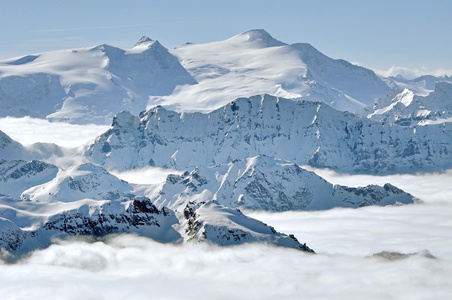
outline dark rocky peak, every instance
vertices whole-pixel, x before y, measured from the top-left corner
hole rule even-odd
[[[139,46],[143,44],[148,44],[152,42],[153,42],[155,41],[146,36],[144,36],[140,38],[134,46],[135,47]]]

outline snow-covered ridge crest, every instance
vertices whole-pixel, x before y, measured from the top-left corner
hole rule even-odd
[[[181,111],[212,111],[239,97],[247,97],[264,93],[286,98],[322,101],[339,110],[356,112],[367,106],[372,106],[376,100],[395,88],[376,76],[372,71],[340,60],[332,59],[322,54],[309,44],[298,44],[288,45],[275,39],[264,30],[252,30],[223,41],[204,44],[192,44],[168,50],[157,41],[146,37],[141,38],[134,47],[126,50],[104,44],[94,47],[48,52],[0,62],[0,116],[29,116],[61,120],[76,123],[94,122],[98,124],[105,124],[117,113],[125,109],[135,114],[145,109],[157,105],[165,105]]]
[[[101,165],[122,170],[151,165],[174,168],[181,170],[193,169],[201,165],[206,166],[226,163],[261,154],[294,162],[299,165],[308,165],[316,167],[325,167],[344,172],[377,173],[412,172],[438,168],[445,168],[451,165],[452,145],[449,138],[452,133],[452,124],[423,126],[414,131],[410,128],[363,119],[349,113],[337,111],[322,103],[289,100],[266,95],[238,99],[223,107],[207,114],[195,113],[179,113],[159,107],[143,112],[138,117],[125,112],[119,115],[111,128],[95,140],[85,153],[88,158]],[[117,122],[121,119],[128,120],[124,125]]]

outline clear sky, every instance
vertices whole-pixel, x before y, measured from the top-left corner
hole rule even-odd
[[[333,58],[341,58],[377,70],[386,70],[394,66],[415,69],[424,73],[446,73],[452,76],[452,0],[277,0],[230,0],[226,1],[152,0],[121,1],[117,0],[79,0],[75,1],[53,0],[0,0],[0,59],[47,51],[92,46],[105,43],[122,48],[130,48],[143,34],[159,41],[169,49],[187,42],[202,43],[223,40],[251,29],[264,28],[275,38],[287,43],[308,42],[325,54]]]

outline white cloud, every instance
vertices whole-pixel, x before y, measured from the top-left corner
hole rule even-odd
[[[401,75],[403,77],[407,79],[413,79],[419,77],[423,75],[430,75],[439,76],[448,75],[448,76],[452,75],[452,70],[444,69],[443,68],[437,69],[414,68],[410,68],[394,66],[386,70],[374,70],[376,74],[386,77]]]
[[[124,171],[112,170],[111,173],[117,177],[130,183],[137,184],[152,184],[164,182],[169,174],[176,174],[181,175],[183,172],[171,169],[166,169],[158,167],[153,167],[149,166],[147,167],[130,170]]]
[[[89,124],[91,125],[76,125],[58,122],[49,122],[48,120],[25,117],[21,118],[7,117],[5,118],[0,118],[0,130],[7,134],[13,139],[27,146],[37,142],[54,143],[66,147],[77,147],[93,139],[105,131],[109,126]]]

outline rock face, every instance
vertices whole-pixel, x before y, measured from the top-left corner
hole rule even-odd
[[[95,140],[85,153],[88,158],[97,163],[111,168],[128,169],[152,165],[183,170],[204,166],[223,164],[262,154],[290,161],[300,165],[309,165],[314,167],[329,168],[342,172],[383,174],[388,173],[421,171],[437,168],[448,168],[452,162],[451,123],[418,127],[416,129],[363,119],[349,113],[337,111],[321,103],[287,100],[266,95],[239,99],[219,109],[207,114],[195,113],[178,113],[158,107],[142,113],[137,117],[125,112],[116,116],[110,129]]]
[[[191,202],[207,201],[213,199],[228,207],[255,210],[277,211],[300,210],[323,210],[338,207],[349,207],[353,208],[370,205],[384,205],[413,203],[413,197],[399,189],[389,184],[382,186],[371,185],[366,187],[352,188],[331,184],[312,172],[306,170],[292,163],[263,156],[258,156],[227,164],[208,167],[201,167],[181,175],[169,175],[161,188],[148,195],[158,207],[165,206],[177,210]]]
[[[2,194],[18,198],[23,191],[34,186],[42,184],[51,180],[55,177],[58,172],[58,168],[56,166],[40,161],[35,160],[31,161],[16,160],[8,161],[0,158],[0,194]]]
[[[274,228],[254,219],[245,216],[238,210],[228,208],[215,201],[188,203],[183,212],[185,219],[181,226],[184,228],[184,238],[188,240],[192,240],[200,242],[207,241],[214,244],[223,245],[234,245],[253,242],[261,242],[301,250],[307,252],[314,253],[314,251],[304,244],[300,244],[296,238],[292,235],[287,235],[276,232]]]

